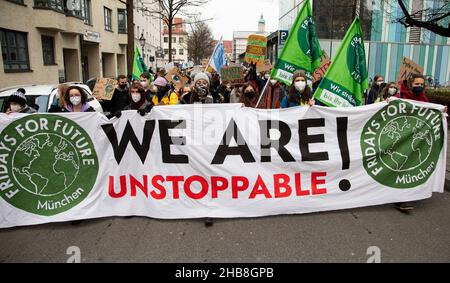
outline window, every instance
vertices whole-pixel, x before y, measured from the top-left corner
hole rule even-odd
[[[184,43],[184,38],[182,37],[179,38],[179,43],[182,44]]]
[[[112,10],[106,7],[104,7],[104,20],[105,30],[110,31],[112,31]]]
[[[41,38],[42,42],[43,58],[44,65],[55,65],[54,44],[54,38],[49,36],[42,36]]]
[[[176,43],[176,37],[173,37],[172,39],[172,43]]]
[[[91,23],[91,0],[82,0],[82,5],[81,16],[84,20],[85,23],[90,25]]]
[[[20,4],[24,4],[24,1],[22,0],[10,0],[8,1]]]
[[[121,33],[127,33],[127,14],[125,9],[118,9],[118,32]]]
[[[5,72],[14,72],[26,70],[30,70],[29,61],[27,41],[27,35],[26,33],[14,31],[10,30],[0,29],[0,33],[2,53],[4,68]]]
[[[34,0],[34,6],[36,7],[40,7],[49,8],[61,11],[62,12],[64,12],[64,0]]]
[[[179,49],[179,55],[184,55],[184,49]]]
[[[169,52],[169,50],[168,49],[164,49],[164,54],[168,54]]]
[[[172,49],[172,55],[176,55],[176,49]]]
[[[168,43],[168,37],[164,37],[164,43]]]

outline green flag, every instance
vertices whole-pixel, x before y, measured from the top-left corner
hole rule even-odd
[[[293,73],[298,70],[304,70],[311,81],[312,79],[312,74],[320,65],[323,52],[320,46],[315,29],[314,21],[311,8],[310,1],[306,0],[300,11],[294,24],[289,34],[288,38],[279,58],[271,73],[271,77],[284,83],[288,86],[292,84]]]
[[[147,72],[148,74],[148,68],[145,64],[143,59],[140,55],[139,49],[136,46],[135,48],[133,66],[133,70],[132,79],[135,80],[139,80],[142,73]]]
[[[326,73],[313,97],[328,106],[335,107],[343,107],[360,106],[362,103],[362,97],[364,90],[368,89],[368,75],[366,65],[365,49],[363,39],[363,35],[359,18],[356,18],[347,32],[338,50],[336,55]]]

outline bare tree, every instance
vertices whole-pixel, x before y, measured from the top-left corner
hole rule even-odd
[[[450,37],[450,1],[446,0],[439,2],[438,1],[439,5],[435,8],[430,8],[417,10],[410,13],[403,0],[396,0],[397,3],[405,16],[401,17],[396,20],[407,28],[412,27],[417,27],[426,29],[431,31],[439,35],[446,37]]]
[[[152,2],[143,4],[154,4],[158,2],[160,9],[154,10],[149,9],[148,12],[153,15],[158,15],[161,20],[165,23],[168,29],[169,41],[169,62],[172,62],[173,55],[171,51],[172,51],[172,30],[174,26],[174,18],[178,15],[183,15],[187,17],[194,16],[187,11],[191,8],[199,7],[209,2],[209,0],[153,0]]]
[[[196,64],[200,64],[201,60],[210,57],[213,51],[214,51],[215,43],[210,27],[206,23],[202,21],[197,21],[191,25],[191,31],[189,35],[188,34],[187,46],[189,57]]]

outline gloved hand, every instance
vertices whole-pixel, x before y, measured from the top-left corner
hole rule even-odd
[[[115,112],[114,115],[116,118],[120,118],[122,116],[122,112],[123,111],[119,110]]]
[[[138,109],[137,111],[143,118],[146,114],[148,112],[144,109]]]
[[[207,95],[205,99],[205,104],[209,104],[214,103],[214,100],[212,96],[211,95]]]

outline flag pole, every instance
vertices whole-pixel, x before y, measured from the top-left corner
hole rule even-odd
[[[271,78],[269,76],[269,78],[266,83],[261,93],[260,92],[260,96],[256,105],[255,108],[258,108],[260,102],[269,83]]]

